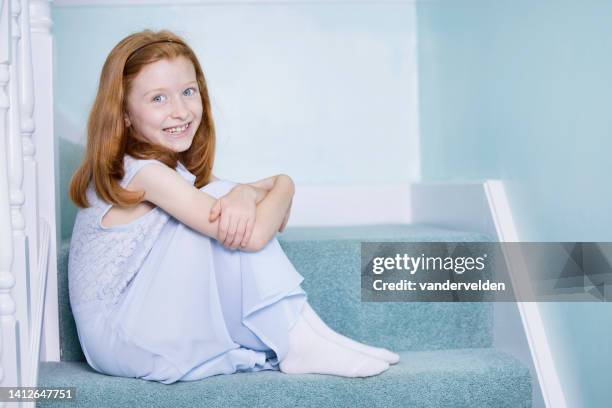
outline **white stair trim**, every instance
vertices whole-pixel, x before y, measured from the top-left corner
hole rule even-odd
[[[520,314],[539,383],[541,387],[542,396],[547,407],[563,408],[567,406],[565,397],[556,368],[547,336],[537,302],[516,302]],[[484,185],[485,191],[490,207],[498,238],[500,242],[522,242],[513,219],[510,204],[505,191],[504,183],[500,180],[489,180]],[[523,287],[529,281],[527,269],[521,254],[513,250],[511,255],[507,252],[503,252],[513,281],[520,275],[524,275],[521,279],[522,285],[513,284],[514,288]]]

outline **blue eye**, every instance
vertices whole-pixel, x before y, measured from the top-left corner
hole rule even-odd
[[[193,88],[189,88],[184,91],[184,94],[187,96],[191,96],[195,94],[196,93],[196,89],[192,87]]]
[[[165,96],[163,95],[157,95],[151,100],[154,102],[162,102],[162,99],[160,98],[165,98]]]

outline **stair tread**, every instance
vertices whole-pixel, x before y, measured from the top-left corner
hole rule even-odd
[[[136,379],[109,376],[97,373],[84,362],[41,362],[39,385],[44,387],[72,385],[76,387],[77,397],[75,406],[122,406],[135,403],[153,407],[174,405],[183,406],[295,406],[333,405],[339,402],[344,406],[412,406],[435,407],[443,406],[516,407],[529,407],[531,399],[531,377],[528,369],[514,357],[502,351],[492,348],[470,348],[429,351],[400,351],[401,361],[380,375],[363,379],[352,379],[326,375],[286,375],[277,371],[266,371],[216,376],[193,382],[179,382],[169,386],[159,383]]]
[[[377,224],[373,225],[365,225],[306,227],[289,227],[282,233],[278,235],[279,241],[328,240],[387,241],[412,242],[425,242],[446,241],[473,242],[492,241],[492,237],[484,233],[450,229],[427,224]]]

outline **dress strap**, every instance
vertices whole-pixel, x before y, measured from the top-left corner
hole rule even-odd
[[[120,184],[124,189],[140,169],[146,165],[150,163],[156,163],[160,165],[165,166],[165,164],[157,160],[153,159],[136,159],[128,155],[124,155],[124,169],[125,173],[123,178],[120,183]]]

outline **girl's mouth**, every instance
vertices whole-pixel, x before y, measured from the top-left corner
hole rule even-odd
[[[163,129],[164,132],[169,134],[173,136],[174,137],[180,137],[186,134],[188,129],[190,128],[191,122],[190,122],[183,125],[174,127],[168,128]]]

